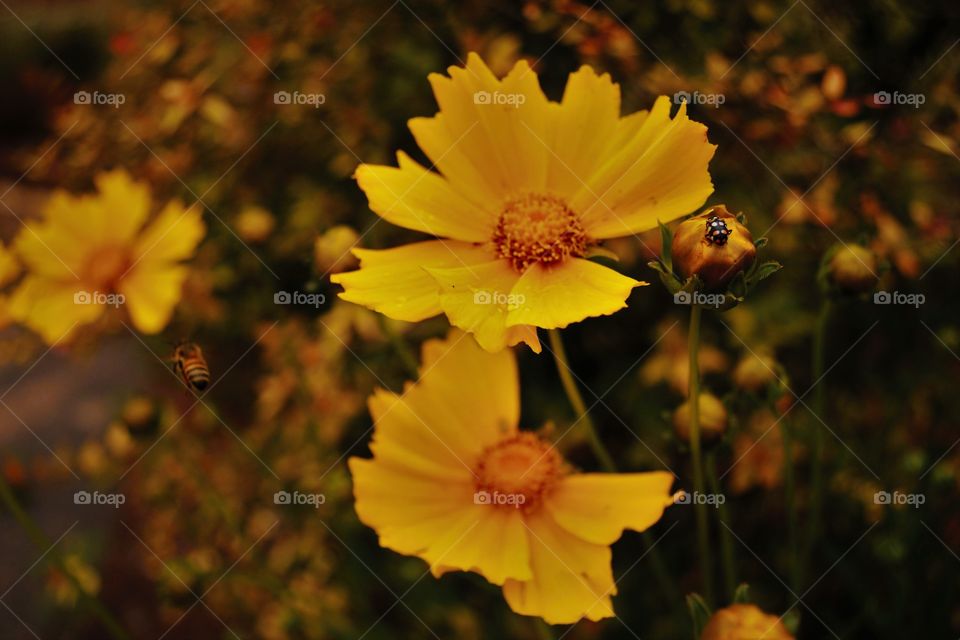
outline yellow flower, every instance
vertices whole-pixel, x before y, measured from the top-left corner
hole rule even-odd
[[[593,620],[614,616],[611,600],[617,589],[612,576],[610,547],[626,529],[642,531],[656,523],[672,500],[669,493],[673,478],[666,472],[612,474],[574,472],[551,445],[530,431],[517,430],[520,413],[518,371],[512,350],[488,354],[462,332],[453,330],[446,340],[431,340],[424,345],[420,380],[400,395],[379,389],[368,401],[375,428],[371,447],[373,459],[353,458],[348,462],[353,476],[356,507],[360,520],[378,532],[381,546],[426,560],[435,576],[454,570],[475,571],[502,589],[509,606],[518,613],[541,617],[551,624],[572,623],[584,617]]]
[[[15,240],[14,247],[27,273],[9,300],[9,312],[13,318],[36,331],[50,344],[65,339],[78,327],[98,319],[110,308],[122,306],[127,308],[134,327],[145,333],[157,333],[166,326],[179,299],[187,268],[179,262],[191,256],[205,232],[200,209],[193,207],[187,210],[179,200],[170,201],[149,225],[144,226],[151,208],[151,195],[147,185],[133,181],[124,170],[100,173],[95,179],[98,192],[92,195],[74,196],[62,191],[55,192],[48,201],[41,223],[28,223]]]
[[[705,126],[687,119],[684,104],[671,120],[669,99],[661,96],[651,109],[620,117],[620,89],[607,74],[599,75],[586,65],[570,76],[561,103],[547,101],[535,74],[523,60],[500,81],[476,54],[470,54],[466,68],[450,67],[450,77],[432,73],[429,79],[441,110],[433,118],[414,118],[408,123],[417,142],[438,172],[427,169],[400,151],[397,167],[361,165],[355,175],[373,210],[388,222],[440,238],[385,250],[355,250],[361,269],[331,278],[345,287],[342,297],[400,320],[418,321],[444,312],[452,324],[474,334],[480,345],[491,352],[523,341],[540,351],[536,328],[560,328],[588,317],[610,314],[624,307],[631,290],[642,283],[585,258],[601,240],[643,232],[685,214],[701,205],[713,189],[707,167],[716,147],[707,142]]]
[[[778,617],[764,612],[753,604],[736,604],[716,611],[708,622],[701,636],[701,640],[793,640],[794,636],[791,635]]]

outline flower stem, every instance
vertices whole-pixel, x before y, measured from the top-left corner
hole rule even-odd
[[[390,344],[403,365],[407,373],[415,379],[419,377],[419,367],[418,360],[414,352],[403,338],[395,329],[391,324],[391,321],[385,316],[378,314],[380,327],[386,336]]]
[[[722,526],[719,530],[725,588],[727,597],[732,601],[737,587],[737,581],[733,542],[731,533],[729,512],[725,501],[718,502],[717,511],[718,517]],[[707,454],[707,473],[711,491],[716,495],[720,495],[720,485],[717,475],[715,454]]]
[[[695,491],[701,496],[705,494],[704,470],[702,457],[699,412],[700,378],[699,371],[699,350],[702,307],[697,304],[692,304],[688,334],[689,362],[689,374],[688,397],[690,405],[690,441]],[[713,570],[709,544],[709,528],[707,506],[703,501],[696,501],[695,508],[700,562],[703,576],[704,597],[709,605],[713,606]]]
[[[811,481],[811,494],[808,537],[805,556],[805,560],[801,565],[801,572],[810,559],[813,547],[820,533],[820,527],[824,478],[824,426],[815,423],[813,430],[814,451]],[[831,310],[831,301],[824,297],[821,307],[814,336],[812,371],[813,383],[815,385],[812,411],[819,420],[824,410],[824,387],[820,383],[824,369],[826,336]]]
[[[611,473],[616,471],[616,467],[610,454],[600,439],[581,394],[578,389],[572,373],[559,330],[553,329],[548,331],[552,352],[562,384],[569,401],[578,417],[577,421],[581,423],[587,435],[589,443],[594,454],[604,470]]]
[[[793,458],[792,435],[785,418],[781,418],[780,425],[784,456],[784,473],[785,497],[788,522],[788,542],[791,558],[791,587],[795,592],[800,589],[800,561],[798,543],[798,526],[795,495],[795,476]]]
[[[14,493],[4,477],[0,473],[0,498],[10,512],[24,530],[31,542],[41,551],[45,553],[49,552],[52,560],[61,572],[77,591],[81,600],[86,606],[101,622],[114,640],[129,640],[129,636],[99,599],[86,591],[84,587],[72,572],[57,551],[50,551],[52,543],[18,502]]]
[[[597,433],[583,399],[575,383],[559,330],[549,330],[549,339],[551,348],[564,390],[573,409],[580,416],[579,420],[585,424],[591,447],[605,472],[616,473],[617,469],[612,457]],[[649,531],[640,532],[642,540],[650,559],[653,571],[662,592],[669,602],[677,607],[678,617],[685,618],[686,614],[681,599],[674,596],[681,594],[667,570],[662,558],[655,546],[655,541]]]
[[[556,637],[550,625],[540,618],[534,618],[534,624],[538,637],[542,640],[555,640]]]

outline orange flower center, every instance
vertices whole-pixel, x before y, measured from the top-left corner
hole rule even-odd
[[[477,478],[475,503],[517,508],[529,511],[538,507],[544,497],[567,472],[563,459],[552,446],[532,433],[524,432],[511,437],[487,448],[482,455],[475,471]]]
[[[122,277],[132,264],[130,253],[126,247],[118,246],[107,246],[93,252],[85,265],[82,279],[98,291],[105,293],[116,291]]]
[[[534,263],[549,265],[561,262],[570,256],[583,257],[588,244],[588,238],[578,216],[563,199],[547,194],[530,193],[507,201],[503,206],[493,237],[493,243],[498,256],[510,261],[515,270],[521,272]]]

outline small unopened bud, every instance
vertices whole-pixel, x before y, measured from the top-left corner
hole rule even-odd
[[[712,444],[720,440],[727,428],[728,417],[727,412],[722,402],[714,395],[707,393],[701,393],[699,397],[699,421],[701,442],[707,445]],[[673,412],[673,424],[675,432],[680,439],[686,443],[690,442],[690,418],[691,403],[689,398]]]
[[[751,232],[723,205],[718,205],[681,223],[674,234],[671,248],[673,264],[679,273],[685,278],[697,275],[707,290],[718,290],[723,288],[739,273],[749,268],[755,260],[756,251]]]
[[[767,640],[794,640],[794,636],[790,634],[780,617],[766,613],[753,604],[735,604],[728,607],[717,610],[711,617],[704,628],[700,640],[756,640],[760,638]]]
[[[276,222],[272,214],[264,208],[257,206],[249,206],[242,210],[236,220],[235,226],[238,234],[244,241],[252,243],[260,243],[266,241],[274,229]]]
[[[322,235],[317,238],[314,245],[314,258],[316,269],[322,273],[337,273],[354,268],[357,262],[356,258],[352,255],[351,250],[358,242],[358,234],[353,228],[345,225],[338,225],[329,229]]]
[[[126,402],[121,413],[121,420],[133,434],[146,436],[153,433],[159,425],[159,413],[154,401],[144,396],[134,396]]]
[[[747,354],[736,366],[733,372],[733,379],[735,384],[742,389],[755,392],[760,391],[777,379],[776,372],[776,361],[770,356],[763,354]]]
[[[865,293],[873,289],[877,282],[877,260],[875,254],[869,249],[860,245],[853,244],[840,247],[832,257],[829,264],[829,273],[831,281],[840,289],[849,293]]]

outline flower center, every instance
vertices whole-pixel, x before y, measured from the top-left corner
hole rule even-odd
[[[484,496],[477,503],[518,508],[529,511],[538,507],[544,497],[566,473],[566,467],[562,458],[554,448],[531,432],[523,432],[491,446],[483,452],[476,470],[478,495]]]
[[[582,257],[587,249],[588,238],[577,214],[571,210],[563,199],[547,194],[530,193],[507,201],[503,206],[493,237],[493,242],[498,256],[510,261],[515,270],[522,272],[533,263],[549,265],[564,261],[568,256]]]
[[[128,249],[120,246],[107,246],[93,252],[85,265],[83,276],[83,280],[104,293],[115,292],[119,284],[120,279],[132,263]]]

